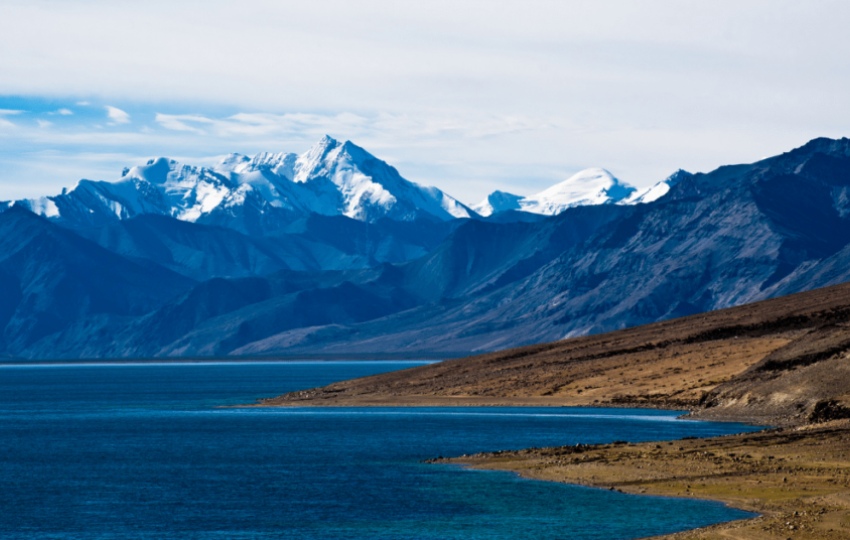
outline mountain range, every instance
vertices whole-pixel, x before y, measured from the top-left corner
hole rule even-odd
[[[230,155],[213,168],[196,167],[161,158],[125,170],[117,182],[84,181],[56,196],[0,203],[0,291],[0,354],[14,359],[311,354],[465,354],[606,331],[727,307],[846,281],[850,269],[850,140],[816,139],[795,150],[751,164],[725,166],[704,175],[678,171],[648,190],[638,191],[602,169],[588,169],[530,198],[497,192],[470,208],[443,192],[407,181],[395,169],[352,143],[325,137],[305,154]]]
[[[243,232],[262,236],[285,229],[293,220],[306,215],[340,216],[371,223],[385,218],[397,221],[433,220],[440,221],[471,217],[471,210],[436,188],[423,187],[402,178],[397,170],[350,142],[340,142],[326,136],[304,154],[264,153],[251,157],[232,153],[213,168],[186,165],[166,158],[152,159],[144,165],[125,169],[117,182],[81,180],[75,188],[59,195],[6,203],[24,207],[55,222],[71,227],[96,226],[145,215],[161,215],[188,222],[227,227]]]
[[[480,216],[486,217],[506,211],[518,211],[544,215],[557,215],[569,208],[580,206],[607,204],[634,204],[651,202],[665,195],[677,180],[679,172],[647,189],[640,190],[623,182],[604,169],[598,168],[590,168],[581,171],[562,182],[531,196],[521,196],[497,190],[472,208]]]

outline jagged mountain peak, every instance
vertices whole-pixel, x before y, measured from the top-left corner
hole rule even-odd
[[[538,193],[525,197],[497,190],[472,209],[436,188],[422,186],[404,179],[396,169],[350,141],[340,141],[326,134],[302,155],[280,152],[262,152],[252,156],[235,153],[226,156],[214,167],[200,167],[161,157],[124,170],[120,178],[113,182],[81,180],[74,189],[64,190],[59,195],[23,200],[15,202],[42,216],[79,225],[90,225],[148,214],[166,215],[183,220],[235,227],[240,230],[267,226],[269,220],[260,216],[271,209],[298,214],[340,215],[363,221],[374,221],[385,218],[407,221],[424,217],[441,220],[472,217],[477,213],[484,216],[506,211],[519,211],[542,215],[554,215],[576,206],[610,204],[635,204],[652,202],[665,195],[684,178],[693,178],[676,193],[700,193],[713,187],[702,184],[707,181],[722,182],[725,175],[694,175],[681,170],[650,188],[638,190],[602,168],[587,168]],[[819,156],[850,157],[850,139],[818,138],[784,154],[749,165],[721,167],[728,175],[737,176],[741,167],[759,174],[781,169],[790,174],[809,167],[829,167]],[[252,226],[233,225],[234,220],[252,222]],[[10,206],[12,202],[0,202],[0,211]]]
[[[121,178],[114,182],[80,181],[73,190],[64,190],[61,195],[18,201],[24,206],[45,217],[78,225],[89,225],[130,218],[143,214],[167,215],[181,220],[235,227],[246,232],[270,221],[268,214],[279,210],[291,213],[288,217],[278,213],[275,220],[293,219],[291,212],[300,215],[317,214],[329,216],[342,215],[362,221],[374,221],[385,218],[406,222],[423,217],[442,221],[472,216],[472,212],[458,201],[436,188],[424,187],[402,178],[397,170],[350,141],[341,142],[326,135],[303,154],[263,152],[253,156],[231,153],[212,168],[183,164],[168,158],[151,159],[147,163],[124,169]]]
[[[340,166],[358,167],[368,160],[379,160],[367,151],[348,140],[341,142],[328,135],[325,135],[306,152],[296,158],[294,166],[295,174],[293,181],[303,183],[332,174],[334,169]]]

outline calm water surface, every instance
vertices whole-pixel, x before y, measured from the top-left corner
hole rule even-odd
[[[572,486],[523,480],[510,473],[482,472],[420,462],[430,457],[546,445],[671,439],[753,430],[747,426],[675,420],[675,413],[641,410],[530,408],[235,409],[221,407],[339,380],[416,365],[409,362],[294,362],[272,363],[0,366],[0,538],[89,538],[496,539],[627,539],[686,529],[750,515],[714,503],[628,495]]]

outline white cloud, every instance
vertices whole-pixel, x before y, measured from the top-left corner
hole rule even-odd
[[[43,129],[46,128],[53,126],[53,123],[49,121],[41,119],[37,119],[36,122],[39,127]]]
[[[56,114],[62,116],[70,116],[74,114],[72,110],[67,108],[61,108],[56,111],[52,114]]]
[[[130,123],[130,115],[123,110],[116,107],[108,105],[104,107],[106,109],[108,118],[112,121],[112,124],[125,124]]]

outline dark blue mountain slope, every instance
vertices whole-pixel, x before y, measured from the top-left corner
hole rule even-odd
[[[366,268],[300,272],[290,270],[242,279],[215,279],[170,295],[159,292],[136,304],[126,299],[136,293],[115,293],[115,302],[129,306],[119,316],[74,318],[81,308],[100,298],[97,286],[76,294],[56,285],[41,299],[49,309],[31,310],[36,300],[16,290],[19,268],[53,263],[54,249],[29,249],[11,266],[0,260],[0,291],[11,300],[0,304],[0,316],[21,322],[21,313],[62,313],[62,299],[79,297],[62,320],[75,322],[69,325],[20,325],[12,351],[20,356],[161,356],[353,353],[484,351],[616,329],[740,304],[850,280],[850,140],[817,139],[790,152],[752,164],[727,166],[705,174],[679,173],[668,195],[649,204],[572,208],[555,217],[530,222],[463,220],[428,237],[419,235],[415,221],[381,231],[379,222],[349,227],[345,219],[291,222],[280,244],[300,235],[337,252],[355,253],[369,260]],[[413,234],[424,254],[417,259],[390,265],[377,254],[394,252],[383,244],[389,234],[405,244]],[[118,276],[140,274],[109,269],[98,278],[107,285]],[[158,272],[165,272],[153,256],[139,252]],[[129,290],[146,291],[142,281],[132,281]],[[9,226],[9,236],[28,225]],[[118,256],[123,266],[142,267]],[[9,254],[20,239],[5,247]],[[317,259],[317,270],[328,266]],[[87,242],[80,250],[94,249]]]
[[[149,262],[142,264],[128,260],[22,209],[14,208],[0,215],[0,304],[0,347],[12,356],[40,339],[88,317],[97,316],[131,317],[143,315],[193,286],[193,281]]]

